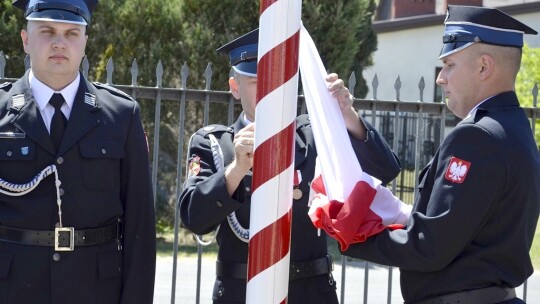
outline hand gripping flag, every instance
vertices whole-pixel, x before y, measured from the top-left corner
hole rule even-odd
[[[310,201],[315,192],[328,195],[329,201],[322,204],[312,204],[309,211],[309,216],[316,227],[324,230],[331,236],[339,241],[341,249],[346,250],[351,243],[363,242],[369,237],[389,228],[402,228],[407,222],[412,208],[394,196],[388,188],[382,186],[379,180],[363,172],[352,147],[338,103],[328,90],[325,79],[326,73],[318,52],[307,30],[302,26],[300,37],[300,49],[299,64],[307,108],[310,118],[318,154],[315,178],[311,185]]]

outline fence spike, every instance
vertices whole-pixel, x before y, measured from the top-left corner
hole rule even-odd
[[[206,85],[205,89],[208,90],[210,90],[211,86],[212,70],[211,66],[211,62],[209,62],[205,71],[205,79]]]
[[[377,100],[377,91],[379,84],[378,77],[376,73],[372,81],[373,95],[373,100]]]
[[[396,101],[400,101],[400,91],[402,83],[401,82],[399,74],[394,84],[394,86],[396,93]]]
[[[187,86],[187,80],[189,72],[189,69],[186,61],[185,60],[181,70],[181,88],[184,90],[186,90]]]
[[[30,70],[30,58],[28,54],[26,54],[24,61],[25,70],[26,72],[29,68]]]
[[[355,89],[356,83],[356,76],[354,71],[353,71],[350,76],[348,82],[349,88],[349,92],[354,96]]]
[[[85,77],[88,77],[89,67],[89,62],[87,57],[86,54],[83,58],[82,65],[82,72]]]
[[[161,60],[159,60],[156,70],[157,86],[158,88],[162,87],[163,73],[163,66]]]
[[[132,62],[131,71],[131,78],[132,76],[131,85],[133,86],[137,86],[138,68],[137,62],[135,57]]]
[[[6,67],[6,56],[4,56],[4,52],[0,51],[0,78],[4,78],[4,75]]]
[[[424,97],[423,95],[425,87],[425,81],[423,75],[420,80],[418,85],[420,96],[420,102],[424,102]]]
[[[537,106],[538,92],[539,91],[538,87],[538,83],[534,83],[536,84],[534,85],[532,90],[533,100],[533,105],[536,109]]]
[[[107,63],[106,68],[107,75],[106,80],[106,84],[111,85],[112,85],[112,75],[114,71],[114,65],[112,57],[110,57]]]

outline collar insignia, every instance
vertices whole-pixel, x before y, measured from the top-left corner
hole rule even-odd
[[[12,98],[12,102],[11,109],[18,111],[25,105],[26,101],[24,94],[17,94],[19,95],[14,95]]]
[[[95,95],[88,92],[85,92],[84,102],[90,106],[95,108],[96,107],[97,107],[96,101],[96,97]]]

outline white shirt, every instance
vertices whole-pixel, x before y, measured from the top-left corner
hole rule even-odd
[[[66,102],[62,105],[61,109],[67,120],[69,120],[70,114],[80,82],[80,74],[78,74],[75,80],[59,92],[55,91],[40,81],[34,76],[32,71],[29,72],[29,82],[31,91],[37,104],[47,129],[50,134],[50,124],[55,111],[53,106],[48,103],[54,93],[61,93]]]

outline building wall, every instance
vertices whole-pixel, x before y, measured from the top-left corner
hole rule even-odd
[[[397,100],[394,85],[398,75],[401,81],[401,89],[400,100],[409,101],[415,101],[420,100],[418,85],[420,78],[424,76],[425,86],[423,101],[428,102],[433,102],[436,87],[435,82],[436,78],[435,71],[437,67],[442,67],[442,64],[438,58],[442,45],[443,24],[438,25],[425,26],[408,29],[388,31],[378,33],[378,49],[373,55],[373,66],[365,70],[363,74],[369,88],[366,98],[370,99],[374,98],[371,83],[376,73],[379,84],[376,98],[384,100]],[[540,32],[540,11],[512,16],[517,19]],[[540,35],[524,35],[525,42],[531,47],[540,48]]]

